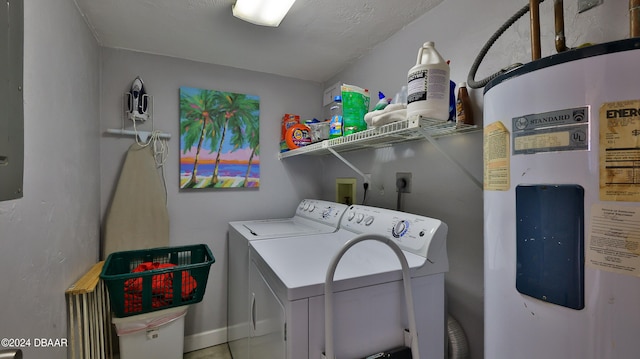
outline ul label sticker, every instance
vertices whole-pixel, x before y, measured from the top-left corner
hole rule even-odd
[[[532,114],[516,117],[512,119],[512,126],[513,130],[512,143],[513,155],[524,154],[532,154],[543,152],[589,150],[589,107],[580,107],[537,114]]]

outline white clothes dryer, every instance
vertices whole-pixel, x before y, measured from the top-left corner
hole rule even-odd
[[[353,204],[342,217],[339,230],[333,233],[309,235],[250,242],[250,358],[320,359],[324,349],[324,286],[329,264],[347,241],[361,234],[369,233],[382,235],[394,241],[402,250],[410,269],[421,359],[442,359],[446,352],[446,321],[444,287],[444,273],[449,270],[446,248],[447,225],[439,220],[401,212]],[[401,266],[395,253],[381,242],[366,241],[357,244],[344,254],[337,267],[334,278],[334,345],[337,358],[356,358],[405,345],[405,330],[408,326],[403,289]]]
[[[249,276],[249,242],[267,239],[336,232],[341,218],[348,206],[343,204],[326,201],[310,199],[303,199],[298,206],[294,216],[290,218],[238,221],[229,223],[228,244],[228,285],[227,334],[229,347],[234,359],[247,359],[249,344]]]

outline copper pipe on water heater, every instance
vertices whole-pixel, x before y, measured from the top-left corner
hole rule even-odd
[[[640,37],[640,0],[629,0],[630,23],[630,37],[632,38],[636,37]]]
[[[540,0],[530,0],[529,6],[530,18],[531,36],[531,40],[532,60],[536,60],[541,58],[540,32],[540,23],[539,8]]]
[[[554,0],[554,12],[555,34],[555,41],[556,51],[559,53],[567,50],[566,44],[565,44],[564,23],[563,0]]]

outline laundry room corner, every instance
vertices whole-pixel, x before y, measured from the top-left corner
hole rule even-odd
[[[0,184],[0,287],[4,294],[0,314],[0,359],[42,358],[301,359],[372,358],[455,359],[518,359],[525,358],[636,359],[635,337],[640,329],[640,238],[640,91],[640,0],[276,0],[265,8],[283,7],[279,19],[253,18],[242,0],[5,0],[0,8]]]
[[[212,266],[203,302],[189,309],[185,325],[185,346],[198,349],[203,345],[207,346],[226,342],[227,270],[227,229],[229,221],[259,218],[266,213],[278,217],[290,216],[301,198],[319,198],[320,194],[313,181],[313,177],[319,177],[320,169],[301,161],[296,164],[284,164],[273,154],[278,152],[279,123],[283,112],[292,111],[311,116],[320,110],[318,99],[321,95],[321,86],[317,83],[261,73],[253,73],[227,67],[200,63],[181,59],[117,49],[102,48],[101,130],[104,134],[101,138],[101,212],[104,219],[113,196],[127,148],[135,141],[134,137],[106,134],[107,129],[121,127],[123,112],[123,95],[128,91],[132,81],[138,76],[143,79],[146,92],[153,96],[153,125],[155,129],[172,136],[166,141],[169,149],[164,168],[167,191],[167,208],[170,220],[170,246],[206,243],[210,247],[217,261]],[[179,89],[184,86],[251,94],[260,97],[260,188],[203,189],[179,189],[180,134]]]

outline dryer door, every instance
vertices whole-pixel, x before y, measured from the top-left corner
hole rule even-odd
[[[286,323],[284,307],[273,292],[255,264],[251,261],[249,275],[250,307],[250,323],[249,356],[252,359],[269,358],[287,358],[286,353],[285,331]]]
[[[228,295],[227,318],[227,332],[229,348],[234,359],[248,359],[248,352],[249,346],[248,339],[250,334],[249,299],[250,295],[249,288],[249,249],[247,239],[234,228],[229,226],[228,249],[229,253],[228,270]]]

